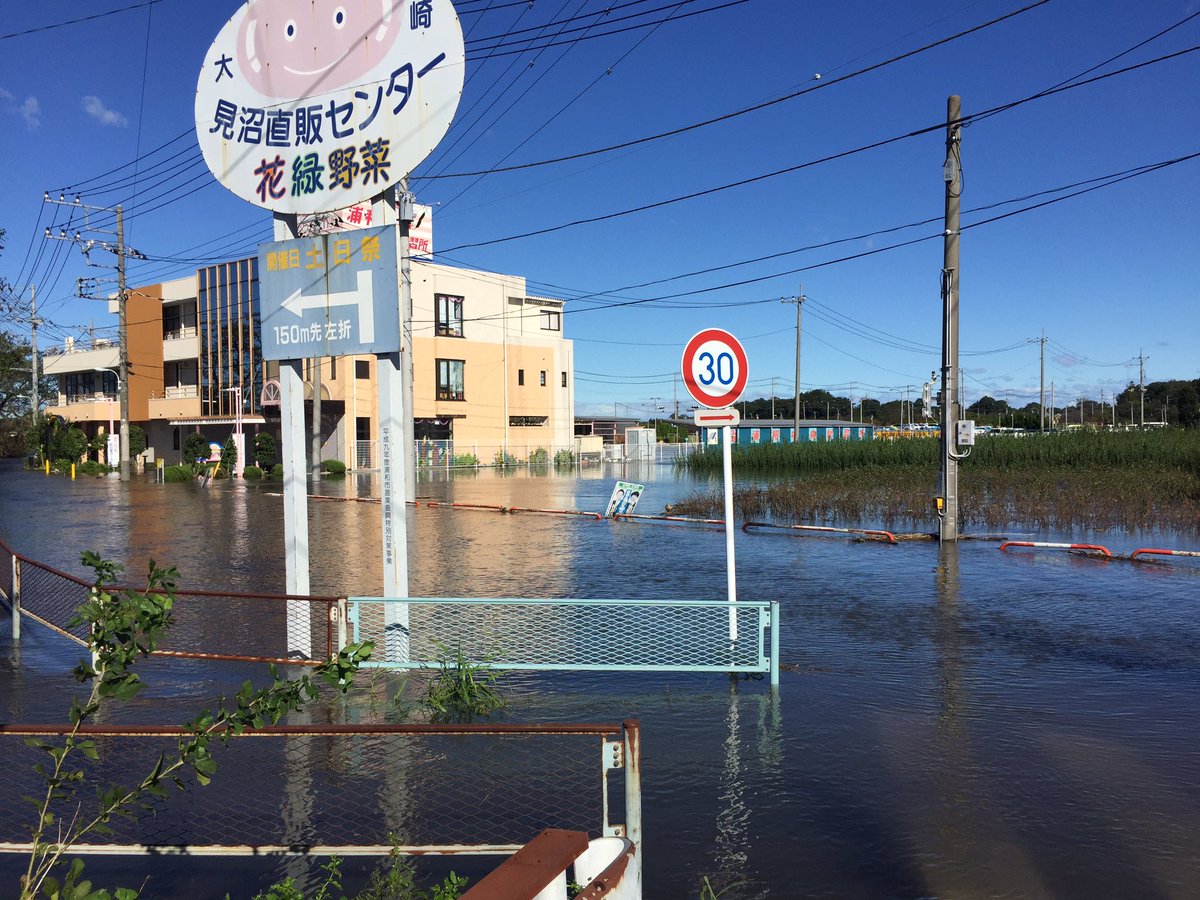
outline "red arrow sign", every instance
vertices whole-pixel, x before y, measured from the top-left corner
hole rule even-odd
[[[694,421],[697,426],[702,426],[715,424],[724,425],[737,425],[740,421],[740,412],[735,408],[725,408],[721,409],[697,409],[694,414]]]

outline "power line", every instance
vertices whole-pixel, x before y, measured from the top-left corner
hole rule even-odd
[[[165,0],[144,0],[140,2],[116,9],[68,20],[35,27],[21,31],[0,35],[0,40],[5,40],[61,28],[76,24],[96,20],[128,11],[152,6]]]

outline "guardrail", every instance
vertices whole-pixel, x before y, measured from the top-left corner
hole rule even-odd
[[[228,856],[344,856],[512,854],[547,827],[582,831],[593,837],[627,838],[642,859],[640,727],[636,719],[618,723],[495,725],[354,725],[278,726],[251,730],[212,745],[218,772],[203,789],[185,777],[181,796],[145,797],[148,808],[134,817],[112,817],[110,833],[93,835],[71,848],[71,854]],[[5,778],[0,780],[0,853],[28,853],[31,808],[23,796],[41,794],[45,786],[33,768],[46,754],[25,744],[25,738],[58,739],[71,731],[68,725],[0,725],[0,751],[5,761]],[[94,743],[99,758],[86,765],[90,785],[127,784],[152,770],[161,752],[170,757],[187,731],[179,727],[91,725],[79,730]],[[69,784],[61,813],[64,822],[92,792],[89,785],[76,797]]]
[[[581,599],[399,598],[353,597],[347,600],[351,641],[375,640],[377,651],[367,667],[414,669],[438,666],[447,648],[499,669],[579,671],[659,671],[767,673],[773,686],[779,678],[779,603],[767,601],[737,601]],[[729,613],[736,617],[738,639],[730,642]]]
[[[1041,542],[1023,541],[1004,541],[999,548],[1002,552],[1011,547],[1034,548],[1065,549],[1072,551],[1082,551],[1097,554],[1105,559],[1112,559],[1113,555],[1107,548],[1101,545],[1077,543]]]

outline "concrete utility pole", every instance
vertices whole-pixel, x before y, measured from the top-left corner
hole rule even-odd
[[[116,255],[117,293],[119,320],[118,350],[119,354],[120,440],[119,472],[121,481],[128,481],[130,476],[129,431],[129,374],[127,328],[126,258],[146,259],[145,255],[125,245],[123,208],[120,204],[113,208],[91,206],[82,203],[78,197],[68,202],[62,194],[57,200],[52,200],[47,192],[44,198],[46,202],[73,207],[84,211],[85,219],[93,212],[115,213],[115,232],[93,229],[89,223],[85,225],[86,230],[93,230],[116,235],[115,245],[108,241],[85,240],[80,231],[69,237],[63,228],[58,236],[53,234],[48,226],[44,232],[47,238],[69,241],[78,244],[86,256],[97,246]]]
[[[771,404],[771,417],[772,421],[775,420],[776,414],[776,408],[775,404],[776,396],[776,388],[777,376],[771,376],[771,389],[772,393]]]
[[[31,285],[31,372],[32,376],[31,391],[31,417],[33,421],[37,421],[39,407],[38,356],[37,331],[41,321],[37,316],[36,291],[36,285]]]
[[[945,184],[944,261],[941,279],[943,309],[941,409],[941,429],[940,440],[942,457],[940,526],[939,535],[941,541],[958,541],[958,458],[954,430],[957,419],[959,302],[959,219],[962,184],[961,157],[961,101],[959,95],[951,95],[947,102],[946,154],[943,171]]]
[[[797,296],[793,298],[785,298],[780,302],[787,303],[794,303],[796,307],[795,371],[794,424],[793,441],[798,441],[800,433],[800,422],[802,417],[801,408],[801,351],[802,305],[805,299],[802,284]]]
[[[1140,400],[1139,427],[1144,428],[1145,422],[1144,414],[1145,386],[1145,378],[1144,363],[1147,358],[1140,349],[1139,351],[1139,378]]]
[[[1051,430],[1055,430],[1056,418],[1056,406],[1055,383],[1052,379],[1051,386],[1051,402],[1049,412],[1049,424]]]
[[[401,463],[404,467],[404,501],[415,502],[416,473],[414,359],[412,327],[413,311],[410,238],[410,227],[415,215],[413,195],[409,191],[409,177],[405,175],[398,186],[397,197],[397,214],[400,248],[399,259],[400,275],[401,333],[400,388],[404,410],[401,426]],[[508,418],[506,409],[505,426],[507,430]],[[504,453],[508,452],[506,437]],[[405,581],[405,596],[407,596],[407,581]],[[507,375],[505,375],[505,388],[507,391]]]
[[[1044,331],[1039,339],[1035,339],[1040,343],[1040,381],[1039,402],[1040,410],[1039,431],[1044,432],[1046,421],[1045,390],[1045,339]]]

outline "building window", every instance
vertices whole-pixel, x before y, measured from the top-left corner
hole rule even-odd
[[[177,426],[172,429],[173,438],[172,436],[172,450],[180,450],[181,443],[180,434],[181,428]]]
[[[510,416],[509,421],[509,425],[513,427],[533,427],[544,426],[548,420],[548,416]]]
[[[330,380],[336,380],[337,376],[337,357],[330,357]]]
[[[371,431],[371,421],[369,417],[356,417],[356,440],[361,441],[368,441],[372,440]]]
[[[463,337],[463,297],[459,296],[440,294],[435,294],[436,326],[436,335],[443,336]]]
[[[369,360],[355,360],[355,378],[361,380],[367,380],[370,378],[369,365]]]
[[[541,330],[561,331],[561,312],[546,310],[540,310],[540,316]]]
[[[437,400],[464,400],[464,375],[465,361],[461,360],[440,359],[436,361],[437,371]]]
[[[546,370],[540,370],[540,386],[545,387],[547,383],[547,374]]]
[[[567,374],[565,371],[561,373],[561,384],[565,389],[568,385],[568,379]]]
[[[517,382],[519,386],[523,386],[525,382],[523,369],[518,369],[517,378]]]

